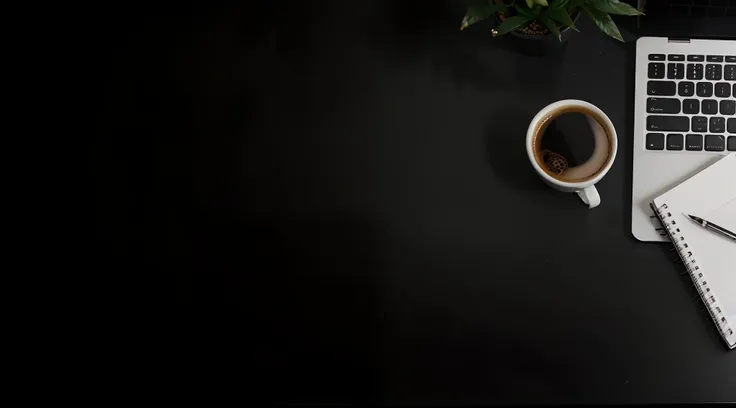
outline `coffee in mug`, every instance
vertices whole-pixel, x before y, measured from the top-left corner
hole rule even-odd
[[[563,100],[551,104],[541,110],[532,120],[527,130],[526,147],[530,162],[544,182],[555,189],[566,192],[574,192],[591,208],[598,206],[601,200],[595,185],[605,176],[612,166],[617,150],[617,135],[612,122],[602,110],[587,102],[579,100]]]
[[[535,159],[546,173],[558,180],[568,182],[582,182],[591,179],[613,159],[612,152],[612,131],[606,128],[606,122],[593,111],[579,106],[565,106],[551,112],[538,124],[533,141]]]

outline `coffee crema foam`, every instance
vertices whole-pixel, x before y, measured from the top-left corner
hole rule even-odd
[[[613,159],[613,130],[608,127],[602,117],[596,113],[580,106],[565,106],[552,112],[540,122],[534,132],[532,143],[535,160],[545,173],[558,180],[566,182],[584,182],[595,178],[602,169],[608,166]],[[563,135],[561,131],[549,136],[563,139],[562,144],[576,145],[578,151],[585,150],[585,159],[578,163],[574,159],[574,155],[567,149],[558,152],[543,148],[543,141],[549,126],[562,116],[571,113],[581,114],[585,116],[589,133],[583,134],[577,130],[573,136]],[[588,157],[587,151],[591,151]]]

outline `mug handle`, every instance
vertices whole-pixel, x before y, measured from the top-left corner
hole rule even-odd
[[[599,205],[601,201],[600,196],[595,186],[590,186],[576,192],[584,203],[589,205],[589,209],[595,208]]]

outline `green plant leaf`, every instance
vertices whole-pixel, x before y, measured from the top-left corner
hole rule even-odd
[[[560,31],[555,22],[553,21],[545,15],[543,14],[544,15],[540,15],[538,19],[539,19],[541,23],[547,27],[556,38],[560,41],[562,41]]]
[[[504,20],[496,29],[496,35],[503,35],[525,24],[529,23],[533,19],[525,16],[513,16]]]
[[[553,20],[559,23],[576,31],[579,31],[575,25],[572,19],[566,10],[563,8],[561,9],[553,9],[548,12],[548,16]]]
[[[463,30],[469,26],[484,20],[488,17],[495,12],[506,9],[503,5],[491,4],[485,4],[483,5],[469,6],[465,15],[462,20],[460,29]]]
[[[535,3],[542,6],[546,7],[549,6],[547,0],[534,0]]]
[[[552,0],[552,4],[550,5],[550,9],[561,9],[563,8],[568,4],[569,0]]]
[[[530,11],[532,10],[527,9],[522,6],[517,5],[513,7],[515,8],[518,15],[527,17],[531,20],[532,19],[534,19],[535,15]]]
[[[618,0],[590,0],[589,6],[604,12],[612,14],[632,16],[643,15],[644,13],[640,11],[626,3],[621,2]]]
[[[574,9],[579,7],[581,8],[586,4],[588,3],[588,0],[569,0],[569,1],[566,6],[567,11],[571,11]]]
[[[526,3],[529,9],[530,9],[534,6],[535,2],[534,0],[526,0]]]
[[[608,35],[622,42],[623,42],[623,39],[618,28],[611,18],[609,14],[599,10],[591,9],[587,7],[583,7],[583,12],[590,17],[603,32]]]

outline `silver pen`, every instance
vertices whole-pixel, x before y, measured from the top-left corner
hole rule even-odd
[[[687,214],[689,218],[696,222],[701,226],[705,228],[713,231],[719,234],[726,236],[735,241],[736,241],[736,234],[728,230],[713,223],[696,216],[691,215]]]

